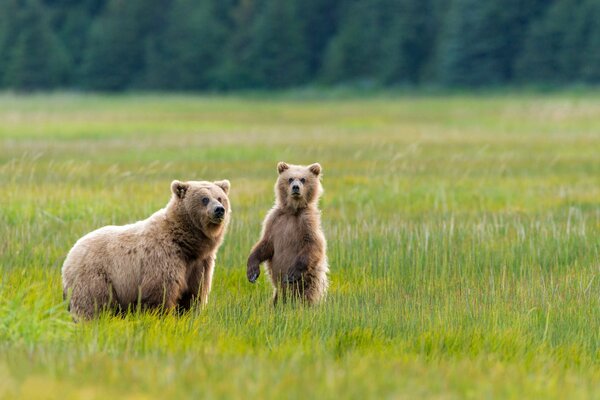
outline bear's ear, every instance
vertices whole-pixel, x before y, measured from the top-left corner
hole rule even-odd
[[[174,180],[171,184],[171,189],[174,195],[175,194],[178,198],[182,199],[185,195],[189,187],[188,183],[181,182],[177,180]]]
[[[321,172],[321,167],[319,163],[316,163],[309,165],[308,168],[315,176],[319,176]]]
[[[230,187],[230,181],[228,180],[223,180],[219,181],[215,181],[214,184],[220,187],[225,193],[226,194],[228,194]]]
[[[289,169],[289,165],[287,163],[283,162],[279,162],[277,165],[277,169],[279,174],[280,174],[286,170]]]

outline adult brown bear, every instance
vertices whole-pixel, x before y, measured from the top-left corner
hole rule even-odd
[[[173,181],[171,185],[172,197],[166,207],[158,211],[147,219],[126,226],[106,226],[90,233],[78,240],[67,256],[62,269],[64,295],[69,299],[70,310],[76,320],[93,318],[102,309],[124,310],[139,303],[143,308],[160,308],[168,310],[177,307],[188,309],[197,297],[201,304],[206,304],[209,296],[217,251],[223,240],[229,221],[231,212],[228,196],[230,185],[228,180],[214,182],[198,181],[181,182]]]

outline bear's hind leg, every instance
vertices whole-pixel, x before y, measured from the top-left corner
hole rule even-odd
[[[328,282],[327,278],[325,274],[321,276],[315,276],[311,277],[306,283],[301,294],[303,301],[311,305],[317,304],[323,300],[328,286]]]
[[[167,312],[177,309],[179,301],[186,292],[187,286],[185,279],[185,269],[171,274],[167,272],[162,275],[149,275],[145,276],[140,287],[140,305],[143,310],[157,309],[163,312]]]
[[[91,273],[73,285],[69,305],[69,309],[76,319],[90,319],[96,316],[101,312],[108,309],[114,309],[117,304],[116,294],[105,274],[100,272]]]

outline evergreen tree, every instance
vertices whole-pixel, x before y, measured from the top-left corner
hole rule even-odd
[[[562,27],[560,50],[558,54],[559,60],[561,80],[566,82],[581,81],[582,79],[581,73],[583,60],[583,50],[586,46],[591,24],[596,24],[600,21],[591,21],[586,9],[584,0],[580,1],[571,1],[569,14],[573,16],[571,23]],[[563,15],[559,19],[564,20]]]
[[[253,85],[251,52],[253,25],[261,5],[260,0],[240,0],[231,10],[231,33],[227,41],[224,45],[224,61],[218,73],[218,77],[219,87],[224,89],[245,88]]]
[[[531,24],[523,50],[516,63],[517,77],[520,82],[564,83],[582,81],[584,78],[583,69],[585,69],[586,48],[590,42],[592,34],[598,24],[598,17],[594,15],[596,2],[592,0],[588,2],[581,0],[557,0],[541,17]]]
[[[320,70],[328,43],[336,32],[338,28],[340,9],[343,4],[342,0],[304,0],[299,7],[299,19],[302,24],[303,35],[306,47],[308,73],[310,78],[314,79]]]
[[[39,89],[49,89],[65,83],[67,77],[69,65],[68,55],[64,48],[51,29],[42,5],[36,0],[29,0],[23,3],[23,7],[16,9],[13,15],[19,28],[13,47],[9,51],[4,79],[8,86],[18,90],[28,91]]]
[[[323,81],[327,83],[362,80],[376,80],[379,74],[382,51],[381,41],[389,25],[390,12],[393,6],[393,0],[374,0],[370,1],[353,1],[344,8],[339,30],[329,44],[323,64],[322,75]]]
[[[315,82],[332,83],[365,81],[374,83],[419,85],[434,81],[447,85],[477,86],[537,82],[557,84],[600,82],[600,1],[594,0],[201,0],[1,0],[0,5],[0,87],[11,87],[22,90],[47,89],[57,87],[84,87],[101,90],[153,89],[176,90],[202,90],[248,88],[283,88]]]
[[[430,61],[433,54],[438,27],[440,23],[434,1],[430,0],[415,1],[411,0],[399,0],[394,2],[391,25],[382,39],[382,58],[380,72],[382,81],[386,83],[405,83],[414,84],[419,83],[426,70],[426,66]]]
[[[513,69],[516,55],[520,53],[525,39],[527,25],[543,6],[544,2],[537,0],[524,1],[520,0],[490,1],[468,0],[456,0],[452,5],[447,16],[447,25],[442,37],[439,57],[440,79],[443,83],[451,85],[494,85],[510,82],[514,73]]]
[[[145,79],[145,59],[147,44],[153,31],[162,29],[164,25],[164,15],[170,4],[170,0],[110,0],[106,9],[93,24],[88,41],[82,68],[85,83],[89,88],[103,90],[121,90],[136,86]]]
[[[297,85],[306,82],[308,74],[308,59],[307,46],[303,35],[302,24],[298,17],[298,8],[302,2],[298,0],[267,0],[262,11],[256,19],[252,31],[252,38],[249,48],[250,74],[252,83],[258,87],[275,88]]]
[[[69,74],[68,85],[80,85],[80,72],[83,60],[83,56],[90,27],[97,16],[105,5],[106,0],[46,0],[47,7],[52,7],[52,25],[53,29],[57,34],[67,51],[72,64],[72,69]]]
[[[596,84],[600,84],[600,22],[600,3],[594,0],[588,0],[586,4],[586,14],[592,22],[587,38],[587,44],[586,48],[582,53],[582,76],[584,81]]]
[[[215,78],[222,61],[222,47],[227,39],[227,27],[218,19],[217,10],[219,0],[207,0],[202,2],[201,6],[193,7],[195,0],[176,0],[167,23],[165,31],[149,48],[148,58],[147,83],[150,87],[167,89],[190,90],[208,89],[215,86]]]
[[[6,86],[5,76],[8,65],[9,58],[12,52],[13,46],[17,39],[19,27],[15,20],[14,16],[18,13],[19,9],[17,5],[17,0],[7,0],[4,2],[0,2],[0,87]]]
[[[559,30],[549,24],[547,18],[542,18],[531,25],[522,53],[516,62],[516,77],[521,82],[555,82],[559,80],[560,72],[560,67],[556,55],[560,48],[560,38],[561,34]]]

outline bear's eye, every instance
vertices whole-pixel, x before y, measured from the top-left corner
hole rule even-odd
[[[304,184],[306,180],[304,179],[306,178],[301,178],[301,183]]]
[[[218,202],[221,203],[222,202],[222,198],[220,197],[218,197]]]
[[[289,178],[288,181],[289,185],[290,184],[293,182],[293,178]]]
[[[202,200],[202,202],[204,206],[208,205],[209,201],[209,198],[208,197],[204,197]]]

